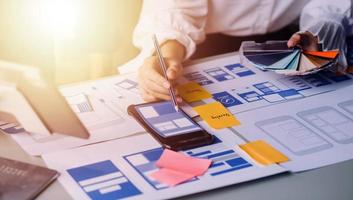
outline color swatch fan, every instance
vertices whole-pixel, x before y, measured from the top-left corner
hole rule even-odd
[[[316,72],[323,69],[329,68],[333,66],[337,63],[337,58],[339,54],[339,50],[325,51],[305,51],[298,47],[292,48],[287,48],[287,41],[270,41],[263,43],[256,43],[253,41],[246,41],[242,43],[240,50],[241,56],[241,62],[244,64],[250,64],[263,70],[275,71],[276,73],[292,75],[304,75]]]

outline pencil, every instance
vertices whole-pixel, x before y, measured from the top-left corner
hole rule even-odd
[[[170,82],[167,75],[167,67],[165,63],[164,59],[159,46],[156,35],[152,35],[154,36],[152,37],[156,51],[163,74],[167,81]],[[173,84],[170,84],[169,91],[169,93],[171,97],[172,102],[176,111],[179,112],[179,109],[175,94],[174,89],[172,85]]]

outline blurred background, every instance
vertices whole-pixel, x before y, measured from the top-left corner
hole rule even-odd
[[[117,73],[116,67],[128,61],[138,54],[138,50],[132,44],[132,32],[138,20],[139,14],[141,8],[142,0],[0,0],[0,60],[2,60],[39,67],[44,73],[48,77],[52,79],[58,84],[68,83],[101,77]]]

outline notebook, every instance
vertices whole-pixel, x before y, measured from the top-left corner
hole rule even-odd
[[[28,200],[33,199],[42,191],[52,182],[59,176],[59,172],[47,168],[34,165],[5,158],[0,157],[0,200]]]

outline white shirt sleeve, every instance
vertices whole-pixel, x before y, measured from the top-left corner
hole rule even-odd
[[[196,45],[205,39],[205,28],[208,9],[207,0],[144,0],[139,21],[134,31],[133,38],[133,44],[141,50],[140,55],[147,57],[153,54],[154,48],[152,41],[152,35],[156,33],[159,43],[161,44],[168,40],[176,40],[184,46],[186,50],[185,60],[193,54],[196,49]]]
[[[347,24],[350,12],[349,13],[351,4],[350,0],[313,0],[304,7],[300,19],[300,31],[309,31],[318,37],[323,46],[323,50],[338,49],[341,51],[338,62],[342,68],[339,70],[343,70],[347,65],[346,55],[347,49],[346,44],[346,40],[348,24]]]

